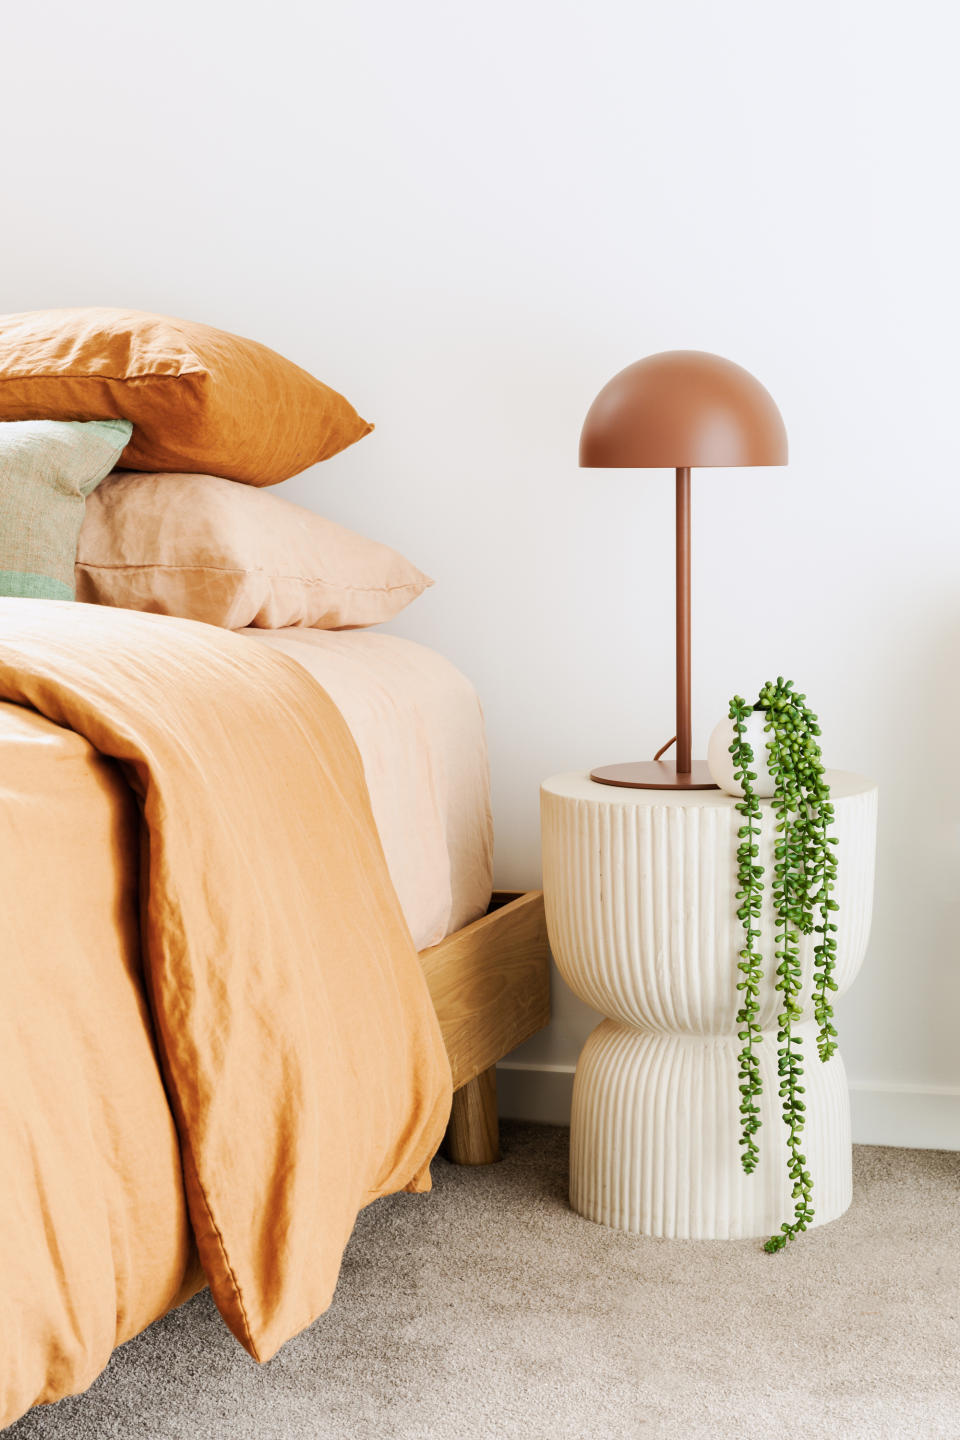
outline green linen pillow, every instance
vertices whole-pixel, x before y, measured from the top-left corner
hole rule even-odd
[[[78,538],[87,496],[115,466],[132,433],[132,425],[127,420],[73,421],[26,420],[0,422],[0,595],[71,600],[75,597],[74,574]]]

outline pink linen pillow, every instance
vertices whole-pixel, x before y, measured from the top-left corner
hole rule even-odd
[[[352,532],[304,508],[249,485],[206,475],[114,472],[89,498],[79,540],[75,575],[78,600],[195,619],[224,628],[307,626],[332,630],[370,626],[391,618],[433,583],[398,552]]]

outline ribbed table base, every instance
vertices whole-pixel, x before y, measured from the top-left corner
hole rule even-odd
[[[786,1132],[779,1111],[776,1034],[767,1035],[759,1051],[764,1093],[761,1103],[760,1162],[750,1177],[740,1165],[737,1063],[738,1043],[735,1039],[650,1034],[608,1018],[590,1034],[577,1066],[572,1110],[570,1196],[572,1207],[589,1219],[633,1233],[670,1238],[734,1238],[772,1234],[792,1213],[791,1184],[787,1176]],[[803,1039],[807,1116],[803,1150],[814,1181],[815,1226],[836,1218],[848,1208],[852,1198],[850,1114],[846,1076],[840,1055],[821,1065],[816,1051],[814,1023],[797,1027]]]
[[[550,945],[562,976],[577,995],[607,1017],[590,1035],[577,1066],[571,1129],[571,1203],[582,1215],[625,1231],[663,1237],[726,1238],[770,1235],[793,1217],[792,1185],[787,1174],[787,1134],[780,1111],[776,1032],[782,1000],[774,985],[778,935],[771,899],[776,820],[765,800],[758,849],[765,876],[759,943],[764,965],[757,1022],[765,1037],[758,1051],[763,1088],[758,1168],[748,1177],[741,1168],[738,1065],[742,927],[736,912],[739,813],[732,798],[718,791],[670,792],[618,789],[569,774],[545,782],[541,790],[544,886]],[[813,1182],[815,1225],[841,1215],[851,1201],[851,1127],[846,1077],[839,1053],[824,1065],[816,1052],[812,997],[815,936],[800,940],[803,1010],[797,1030],[802,1039],[806,1118],[801,1144]],[[850,986],[865,956],[872,906],[877,804],[876,787],[860,777],[833,772],[830,777],[839,845],[837,994]]]

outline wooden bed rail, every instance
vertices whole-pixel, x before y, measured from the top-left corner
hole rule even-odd
[[[522,893],[495,892],[487,915],[423,952],[420,956],[450,1058],[455,1095],[443,1152],[459,1164],[484,1164],[499,1158],[495,1063],[550,1020],[549,954],[542,891]]]

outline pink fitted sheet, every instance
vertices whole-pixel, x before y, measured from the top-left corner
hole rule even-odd
[[[370,631],[333,632],[301,627],[276,630],[250,628],[239,633],[283,651],[310,671],[344,716],[362,757],[373,810],[388,866],[417,948],[426,948],[485,913],[492,887],[492,831],[487,750],[481,708],[474,688],[449,661],[423,646],[397,636]]]

